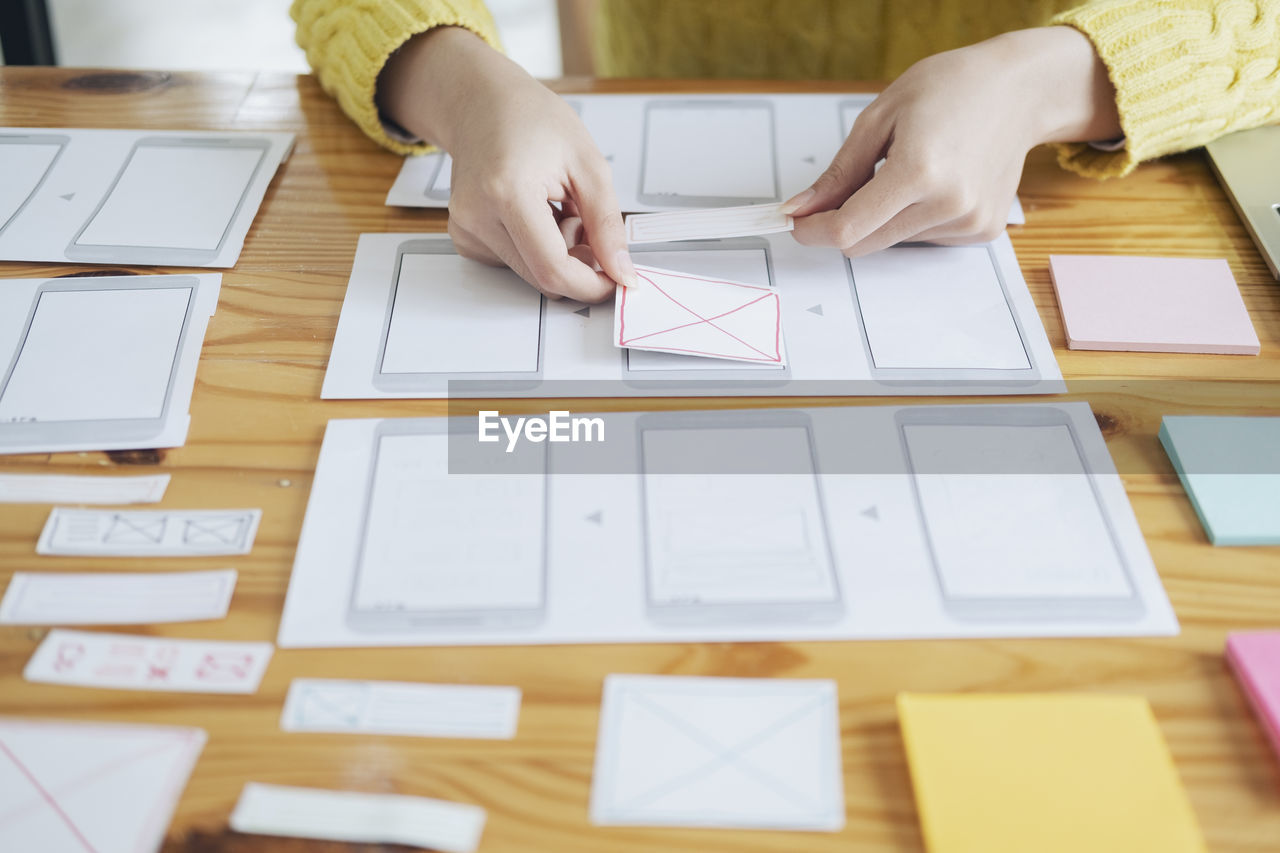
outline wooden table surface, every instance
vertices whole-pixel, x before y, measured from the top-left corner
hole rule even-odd
[[[1049,151],[1039,150],[1028,161],[1020,192],[1028,224],[1010,229],[1020,263],[1074,397],[1092,402],[1182,627],[1178,638],[705,644],[278,651],[256,696],[215,696],[94,690],[24,683],[20,671],[46,631],[0,627],[0,713],[69,719],[179,724],[205,728],[210,737],[175,815],[166,849],[321,850],[314,842],[258,844],[226,829],[227,816],[246,780],[410,794],[481,804],[488,812],[484,851],[815,850],[916,851],[922,842],[894,706],[898,691],[1075,691],[1141,694],[1150,700],[1212,850],[1280,850],[1280,767],[1222,659],[1227,631],[1280,627],[1280,548],[1210,547],[1155,435],[1163,413],[1280,413],[1280,292],[1199,151],[1148,164],[1124,180],[1092,182],[1058,170]],[[0,68],[0,125],[15,126],[286,130],[299,134],[296,149],[274,180],[235,269],[224,272],[221,301],[208,329],[196,381],[187,444],[171,450],[0,457],[3,472],[172,472],[165,508],[262,507],[264,515],[255,550],[246,557],[172,561],[35,557],[34,546],[48,506],[0,505],[0,584],[15,571],[239,569],[241,579],[225,621],[143,628],[156,635],[260,641],[274,639],[323,431],[328,418],[433,415],[443,412],[441,401],[319,401],[321,383],[359,233],[444,230],[445,212],[388,208],[382,202],[401,161],[368,143],[309,77],[242,74],[93,73],[68,69]],[[831,678],[839,682],[847,827],[838,835],[599,828],[586,819],[603,676],[613,672]],[[1067,351],[1046,265],[1049,252],[1219,257],[1228,259],[1263,344],[1259,357],[1071,352]],[[298,675],[519,685],[525,697],[516,740],[494,742],[282,733],[277,723],[288,681]],[[875,86],[561,81],[563,91],[869,91]],[[4,277],[48,277],[84,272],[81,266],[2,263]],[[689,408],[707,405],[695,400],[625,400],[592,408]],[[903,403],[895,400],[785,400],[785,405]],[[545,401],[507,407],[547,411]]]

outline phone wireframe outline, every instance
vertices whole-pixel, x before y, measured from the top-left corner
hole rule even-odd
[[[740,391],[777,388],[788,384],[793,378],[790,357],[785,365],[749,368],[734,366],[673,370],[633,370],[630,365],[630,348],[619,348],[622,380],[627,386],[646,391],[658,391],[664,389],[687,389],[690,382],[699,382],[702,387],[709,388],[721,381],[725,383],[725,388]],[[771,247],[768,241],[761,237],[736,237],[728,238],[638,245],[629,247],[633,257],[641,261],[643,253],[674,252],[763,250],[768,287],[779,293],[776,283]],[[714,361],[720,364],[735,365],[731,360],[710,360],[695,356],[686,356],[701,361]]]
[[[39,145],[57,145],[57,150],[41,176],[24,199],[7,219],[0,223],[0,237],[12,223],[16,221],[44,185],[70,141],[70,137],[63,134],[16,134],[0,133],[0,145],[34,144]]]
[[[223,248],[245,205],[246,200],[257,180],[271,146],[270,140],[265,137],[209,137],[150,136],[137,139],[109,186],[65,249],[66,259],[86,262],[154,264],[199,266],[214,262]],[[80,238],[95,220],[111,197],[139,150],[144,148],[157,148],[253,149],[259,152],[258,160],[245,183],[235,207],[224,228],[216,247],[212,249],[107,245],[81,243]]]
[[[512,476],[542,476],[542,540],[537,547],[541,557],[540,604],[534,608],[500,608],[425,610],[395,610],[365,609],[357,606],[357,592],[362,572],[382,440],[386,436],[411,436],[456,435],[474,440],[475,420],[468,418],[399,418],[382,420],[375,429],[368,465],[355,554],[353,560],[345,620],[347,627],[361,633],[407,633],[419,631],[468,629],[479,630],[530,630],[541,624],[546,616],[549,566],[550,480],[546,470],[547,455],[546,444],[523,443],[522,452],[539,454],[544,466],[542,474],[520,474]]]
[[[637,460],[639,475],[639,521],[646,614],[655,624],[671,626],[769,623],[811,624],[837,621],[843,617],[845,608],[839,570],[833,549],[829,513],[819,474],[818,459],[811,418],[806,412],[796,410],[739,410],[731,413],[711,411],[697,412],[667,412],[643,414],[636,421]],[[831,600],[772,602],[689,602],[673,603],[656,601],[652,577],[654,569],[650,549],[644,442],[646,431],[721,429],[729,427],[750,429],[785,427],[800,428],[804,431],[809,448],[812,482],[823,532],[823,554],[832,589]],[[744,426],[744,414],[749,417],[749,426]]]
[[[542,382],[545,366],[547,324],[547,297],[540,295],[537,368],[533,371],[481,372],[440,372],[384,373],[381,368],[385,358],[404,255],[412,254],[458,255],[449,239],[411,239],[403,242],[397,247],[372,375],[372,384],[376,390],[390,392],[448,392],[451,381],[486,383],[486,393],[519,392],[537,388]],[[522,282],[518,282],[519,287],[528,287]]]
[[[989,387],[995,382],[1016,387],[1032,386],[1042,381],[1042,375],[1019,314],[1015,308],[993,246],[989,242],[963,248],[984,248],[991,265],[1029,366],[1025,368],[920,367],[902,368],[877,367],[857,290],[857,278],[852,268],[853,259],[844,259],[858,331],[870,376],[880,384],[897,387],[935,387],[944,386],[960,388]],[[901,248],[949,248],[920,243],[902,243]],[[962,373],[966,376],[961,379],[946,377],[946,373]]]
[[[1131,568],[1099,489],[1097,480],[1070,414],[1056,407],[991,405],[906,407],[895,413],[895,428],[909,477],[913,499],[925,547],[944,608],[953,617],[968,621],[1135,621],[1146,612]],[[1074,449],[1088,482],[1095,506],[1129,592],[1127,597],[1105,598],[1077,598],[1066,596],[1050,596],[1031,598],[966,598],[948,595],[945,577],[930,531],[918,480],[919,473],[911,455],[905,428],[912,425],[935,426],[1062,426],[1067,428]]]
[[[640,164],[636,198],[643,204],[661,208],[676,207],[719,207],[769,203],[781,201],[776,115],[772,101],[765,99],[714,99],[662,98],[649,100],[645,105],[640,144]],[[745,109],[766,110],[770,130],[768,139],[772,164],[771,175],[774,192],[768,196],[696,196],[673,193],[646,193],[645,188],[650,120],[651,113],[660,109],[698,110],[717,109]]]
[[[112,442],[142,440],[156,436],[162,432],[168,417],[177,376],[182,362],[199,289],[199,280],[192,275],[141,277],[122,276],[49,280],[41,284],[34,295],[18,343],[4,373],[0,377],[0,401],[17,367],[44,293],[64,292],[152,290],[188,290],[187,306],[175,346],[160,414],[154,418],[118,419],[95,419],[64,421],[25,421],[0,423],[0,446],[25,444],[37,441],[60,444],[108,441]]]

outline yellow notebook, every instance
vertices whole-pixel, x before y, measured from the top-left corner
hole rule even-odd
[[[1203,853],[1207,848],[1169,752],[1145,697],[1094,695],[947,695],[899,694],[898,709],[924,835],[930,853],[1038,853]]]

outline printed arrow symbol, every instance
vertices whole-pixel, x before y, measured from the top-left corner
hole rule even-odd
[[[602,525],[603,521],[603,511],[597,511],[586,516],[586,520],[598,525]]]
[[[820,303],[805,310],[811,313],[815,314],[819,316],[824,316],[824,312]]]
[[[606,161],[609,162],[613,162],[614,158],[614,155],[610,154],[605,156]]]
[[[879,520],[879,515],[877,507],[873,505],[859,513],[863,516],[875,520]]]
[[[810,164],[816,164],[816,158],[812,155],[803,158],[803,162]]]
[[[58,196],[67,201],[72,200],[75,194],[74,192]]]
[[[584,306],[584,307],[573,312],[575,314],[581,316],[585,318],[589,318],[590,314],[590,306]]]

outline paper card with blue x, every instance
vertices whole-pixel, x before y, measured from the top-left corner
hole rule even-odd
[[[591,800],[591,818],[596,824],[679,826],[837,831],[845,824],[836,684],[828,680],[748,679],[613,675],[606,678]]]
[[[782,330],[780,297],[774,288],[717,279],[637,265],[638,285],[618,288],[615,300],[614,343],[618,347],[783,366],[786,362]]]

